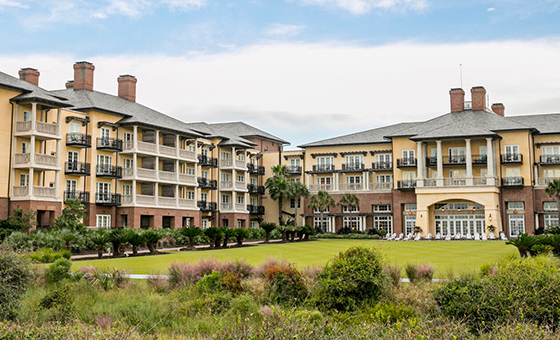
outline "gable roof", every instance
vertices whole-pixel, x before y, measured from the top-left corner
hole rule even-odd
[[[392,142],[386,136],[408,128],[420,123],[406,122],[368,130],[318,141],[305,144],[299,146],[300,148],[315,147],[328,146],[345,145],[368,144],[388,143]]]
[[[505,118],[508,120],[513,121],[517,123],[532,127],[538,130],[538,134],[547,134],[560,133],[560,113],[554,113],[550,114],[539,114],[533,115],[511,116]]]
[[[65,97],[57,94],[52,91],[48,91],[39,87],[2,72],[0,72],[0,87],[2,87],[21,92],[23,93],[11,99],[13,102],[23,102],[34,101],[43,103],[57,107],[66,107],[70,106]]]
[[[290,144],[290,143],[282,139],[250,125],[243,122],[228,122],[224,123],[217,123],[209,124],[210,126],[218,131],[226,131],[227,133],[242,137],[259,137],[273,141],[283,144]]]

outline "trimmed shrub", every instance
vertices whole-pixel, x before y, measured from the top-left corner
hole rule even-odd
[[[473,329],[483,329],[510,322],[528,320],[542,324],[557,325],[560,320],[560,272],[559,268],[560,262],[552,257],[541,256],[533,258],[511,258],[505,259],[492,266],[485,266],[486,269],[479,274],[471,274],[462,276],[447,283],[436,289],[434,295],[437,303],[446,315],[463,319]]]
[[[427,264],[409,264],[405,267],[405,271],[411,283],[417,284],[423,282],[430,282],[432,281],[435,270],[431,265]]]
[[[315,301],[319,308],[326,310],[335,309],[341,311],[348,311],[353,310],[364,304],[372,303],[376,303],[379,299],[389,283],[387,277],[383,272],[383,261],[379,251],[373,248],[369,249],[364,247],[352,247],[330,260],[325,266],[323,272],[320,276],[317,289],[315,293]]]
[[[65,258],[69,260],[71,257],[71,252],[64,249],[57,252],[49,248],[42,248],[37,251],[29,255],[32,261],[36,262],[47,263],[51,263],[61,258]]]
[[[288,304],[297,304],[302,302],[307,297],[308,293],[305,283],[301,274],[292,264],[286,264],[281,266],[277,265],[268,266],[265,271],[265,288],[268,297],[272,302]]]
[[[48,283],[56,283],[64,279],[71,277],[70,273],[70,269],[72,265],[70,260],[64,258],[60,258],[50,265],[45,271],[45,276]]]
[[[33,274],[29,264],[29,260],[21,257],[14,252],[7,249],[7,247],[0,246],[0,320],[9,319],[14,318],[19,306],[21,300],[33,278]]]

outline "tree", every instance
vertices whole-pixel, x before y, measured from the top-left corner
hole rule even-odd
[[[279,223],[282,219],[283,213],[283,200],[290,197],[290,182],[288,178],[289,174],[285,166],[280,164],[271,168],[274,175],[266,180],[265,186],[269,193],[270,198],[278,201]]]
[[[359,198],[354,194],[348,194],[348,193],[343,195],[337,204],[340,206],[344,207],[353,208],[359,207],[359,202],[360,204]]]
[[[86,208],[84,204],[82,204],[80,200],[76,198],[70,198],[65,201],[67,207],[63,209],[62,214],[58,219],[56,219],[53,225],[53,228],[59,230],[67,229],[73,231],[81,232],[86,229],[83,220],[86,215]]]
[[[132,247],[133,255],[137,255],[138,253],[138,248],[146,243],[146,240],[142,232],[135,230],[131,230],[131,235],[129,241],[129,242]]]
[[[259,227],[265,231],[265,243],[269,243],[270,237],[271,232],[278,227],[277,226],[275,223],[267,222],[262,222]]]
[[[545,191],[550,197],[554,196],[556,200],[557,206],[557,210],[560,218],[560,179],[553,179],[555,180],[550,181],[547,186],[545,190]]]
[[[506,244],[516,246],[522,258],[523,257],[527,257],[529,253],[529,252],[534,245],[538,243],[536,238],[525,233],[521,234],[516,238],[508,241],[507,240]]]
[[[188,238],[188,245],[187,249],[192,250],[196,249],[195,248],[195,238],[203,233],[202,229],[199,228],[195,226],[191,226],[187,227],[184,227],[179,230],[180,234]]]
[[[64,242],[65,240],[65,245],[66,249],[70,251],[71,249],[71,243],[75,241],[76,239],[76,235],[69,229],[63,229],[61,233],[61,238]]]
[[[210,244],[210,249],[217,248],[219,248],[220,241],[222,236],[222,231],[220,228],[216,227],[209,227],[211,228],[204,229],[204,234],[209,238]]]
[[[237,244],[237,246],[241,247],[243,245],[243,241],[250,236],[251,233],[250,230],[243,228],[237,228],[232,230],[234,230],[234,236],[236,240]]]
[[[90,234],[90,241],[95,247],[98,252],[98,258],[102,259],[103,253],[105,248],[109,242],[109,236],[104,228],[99,230],[91,231]]]
[[[235,237],[235,233],[234,229],[228,227],[224,227],[222,228],[223,240],[222,248],[227,248],[229,239]]]
[[[301,198],[305,198],[309,196],[309,192],[306,186],[306,185],[303,184],[299,182],[290,182],[289,189],[289,198],[295,200],[295,209],[294,224],[297,228],[298,224],[298,208],[299,210],[298,202]]]
[[[321,222],[321,228],[324,232],[323,228],[324,214],[331,206],[335,206],[335,201],[333,197],[329,193],[325,191],[319,191],[317,195],[311,197],[309,202],[308,207],[314,211],[319,211],[319,214]]]
[[[128,230],[122,229],[112,229],[109,233],[109,241],[112,245],[113,251],[113,257],[117,257],[121,255],[121,250],[124,252],[126,245],[129,241],[132,235]]]
[[[22,214],[22,209],[14,209],[14,215],[10,216],[8,220],[12,226],[17,226],[17,228],[23,232],[28,233],[30,229],[37,225],[37,210],[32,210]]]
[[[143,236],[145,239],[146,244],[151,254],[153,255],[158,253],[157,248],[157,243],[164,237],[161,233],[156,230],[152,229],[147,229],[143,231]]]

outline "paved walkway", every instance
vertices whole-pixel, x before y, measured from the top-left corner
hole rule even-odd
[[[70,258],[73,260],[89,260],[98,259],[97,253],[74,255]],[[178,251],[182,249],[186,248],[186,246],[177,246],[175,247],[160,248],[157,250],[161,253],[173,251]],[[263,243],[263,240],[254,240],[252,241],[244,241],[242,245],[252,245],[259,244]],[[196,245],[195,248],[198,249],[208,249],[209,246],[207,244],[203,245]],[[148,254],[150,250],[146,249],[138,250],[138,254]],[[103,259],[111,258],[111,252],[104,252]],[[280,243],[281,241],[279,238],[274,240],[270,240],[270,243]],[[125,256],[129,256],[132,255],[132,250],[128,250],[125,252]],[[234,242],[229,242],[228,247],[234,246],[238,243]]]

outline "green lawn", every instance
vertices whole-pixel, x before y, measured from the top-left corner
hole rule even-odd
[[[152,274],[166,272],[171,263],[197,260],[209,257],[219,260],[228,260],[243,259],[252,264],[259,264],[270,258],[285,259],[301,268],[311,265],[322,265],[339,252],[355,245],[374,246],[379,247],[389,263],[396,264],[403,266],[409,263],[428,263],[434,265],[436,269],[435,277],[445,277],[450,270],[454,273],[476,270],[483,264],[510,254],[517,254],[516,248],[499,241],[477,242],[473,241],[447,242],[392,242],[368,240],[347,240],[323,239],[317,241],[280,244],[259,245],[248,247],[206,251],[182,252],[175,252],[163,255],[113,259],[80,261],[75,261],[73,265],[74,270],[86,265],[92,265],[98,267],[115,267],[128,270],[134,274]]]

